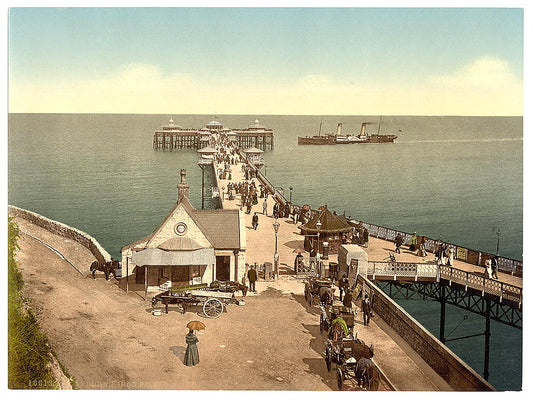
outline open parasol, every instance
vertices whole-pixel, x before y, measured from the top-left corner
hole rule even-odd
[[[295,249],[294,248],[293,253],[301,253],[305,252],[305,249],[299,248]]]
[[[188,328],[192,330],[202,330],[206,328],[205,324],[199,321],[191,321],[185,326]]]

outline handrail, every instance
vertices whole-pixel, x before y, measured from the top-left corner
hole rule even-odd
[[[451,282],[465,285],[465,289],[470,288],[482,291],[483,296],[487,293],[500,297],[500,302],[504,299],[514,301],[518,303],[519,307],[522,305],[523,289],[520,287],[474,273],[469,272],[449,266],[440,266],[439,268],[441,276],[447,278]]]
[[[369,261],[366,270],[359,269],[358,273],[366,277],[371,277],[374,281],[376,276],[387,277],[391,277],[393,280],[409,278],[414,278],[414,281],[418,281],[422,278],[426,280],[434,278],[437,283],[441,280],[448,280],[450,285],[453,283],[465,286],[465,290],[472,289],[481,291],[483,297],[487,294],[499,297],[501,303],[503,299],[518,303],[519,308],[522,304],[523,288],[474,273],[449,266],[443,265],[438,266],[436,262],[426,263],[395,262],[373,261]]]

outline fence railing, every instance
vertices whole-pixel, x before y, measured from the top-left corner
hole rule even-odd
[[[358,266],[358,274],[362,275],[371,280],[387,278],[395,281],[408,279],[415,281],[432,279],[435,281],[448,281],[451,286],[452,283],[464,286],[465,291],[472,289],[480,291],[483,298],[486,294],[491,295],[499,298],[501,303],[503,299],[516,303],[521,308],[523,292],[522,288],[480,275],[479,273],[472,273],[459,269],[444,265],[439,266],[435,263],[382,262],[377,262],[369,261],[366,267]]]
[[[360,266],[358,268],[358,273],[364,275],[368,278],[374,279],[377,277],[390,277],[394,280],[401,278],[410,278],[414,280],[431,278],[438,282],[439,276],[439,269],[437,263],[420,263],[398,262],[375,262],[369,261],[365,269],[364,267]]]
[[[484,266],[486,260],[496,256],[496,255],[471,249],[454,244],[425,237],[425,250],[434,253],[438,243],[446,245],[452,248],[455,259],[479,266]],[[403,238],[405,244],[409,244],[412,234],[360,221],[353,220],[350,222],[354,225],[363,225],[368,231],[370,236],[389,241],[393,241],[398,234]],[[523,263],[524,262],[499,256],[498,259],[498,269],[499,271],[522,277]]]
[[[465,286],[465,290],[471,289],[475,289],[480,291],[482,295],[489,294],[500,298],[500,302],[504,299],[517,303],[521,308],[523,293],[522,288],[474,273],[468,272],[449,266],[440,266],[440,280],[444,280]]]

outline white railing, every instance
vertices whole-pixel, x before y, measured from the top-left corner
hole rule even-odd
[[[464,285],[466,290],[473,289],[481,291],[482,295],[488,294],[499,297],[500,302],[505,299],[517,303],[521,308],[523,292],[521,287],[516,286],[483,276],[478,273],[472,273],[451,267],[452,266],[440,266],[440,276],[441,280],[448,280],[450,284],[453,283]]]
[[[366,277],[369,278],[375,279],[376,276],[383,277],[390,277],[394,280],[401,278],[411,278],[416,281],[423,278],[426,282],[428,278],[438,281],[439,277],[439,270],[436,262],[432,263],[417,263],[395,262],[368,262],[366,273]],[[365,271],[361,269],[359,273],[364,275]]]
[[[402,279],[409,279],[416,281],[422,279],[426,281],[433,279],[435,281],[448,281],[449,285],[456,284],[464,286],[465,291],[471,289],[480,291],[483,298],[486,294],[499,297],[501,303],[503,299],[517,303],[521,308],[522,300],[522,288],[480,275],[479,273],[473,273],[444,265],[438,266],[436,262],[426,263],[386,262],[375,262],[369,261],[366,269],[359,269],[358,273],[371,280],[380,279],[389,279],[394,281]]]

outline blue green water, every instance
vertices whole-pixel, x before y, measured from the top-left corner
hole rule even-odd
[[[363,221],[428,236],[486,252],[496,252],[497,230],[501,230],[500,255],[522,260],[523,133],[521,117],[424,117],[384,116],[380,133],[400,133],[396,143],[335,146],[297,146],[297,136],[317,134],[322,119],[322,133],[333,132],[338,122],[343,122],[343,133],[358,132],[362,121],[379,121],[375,116],[219,116],[219,121],[229,128],[243,128],[258,118],[262,124],[275,130],[275,149],[265,153],[267,177],[273,184],[284,188],[286,197],[298,204],[308,203],[315,207],[325,204],[331,209]],[[195,150],[157,151],[152,149],[152,132],[169,120],[167,115],[27,114],[10,114],[9,119],[8,200],[10,204],[28,209],[77,228],[94,236],[115,259],[119,257],[121,247],[149,234],[159,225],[176,201],[180,169],[186,167],[192,202],[199,209],[201,176]],[[511,371],[506,367],[504,373],[491,374],[491,380],[500,389],[516,389],[520,387],[521,363],[514,362]],[[206,115],[173,115],[175,123],[187,127],[201,128],[215,117]],[[513,354],[512,361],[521,358],[521,332],[510,335],[506,329],[492,337],[514,338],[506,355]],[[422,321],[431,307],[418,305],[406,309]],[[461,352],[455,351],[463,357],[476,345],[460,345]],[[495,339],[493,348],[503,349]]]

